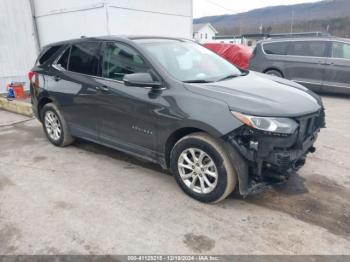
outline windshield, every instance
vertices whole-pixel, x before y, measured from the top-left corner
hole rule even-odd
[[[240,70],[227,61],[201,45],[191,42],[183,42],[172,40],[163,40],[165,41],[153,42],[144,42],[140,43],[158,62],[164,66],[168,73],[178,80],[185,82],[196,82],[201,83],[219,81],[231,77],[237,76],[243,74]]]

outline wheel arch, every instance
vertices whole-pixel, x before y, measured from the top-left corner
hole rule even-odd
[[[45,96],[45,97],[40,98],[38,102],[37,108],[38,116],[39,120],[42,121],[41,111],[44,106],[49,103],[51,103],[54,101],[48,97]]]
[[[282,76],[284,79],[285,76],[283,72],[279,68],[275,67],[270,67],[266,69],[262,72],[265,73],[267,73],[269,71],[275,71],[279,72]]]
[[[199,128],[191,127],[183,127],[176,130],[169,135],[166,141],[164,149],[165,162],[166,168],[169,168],[170,166],[170,155],[173,148],[176,143],[181,139],[186,136],[190,134],[200,132],[207,133],[209,133],[204,130]]]
[[[168,168],[170,164],[170,153],[177,141],[190,134],[198,132],[203,132],[216,139],[223,137],[226,134],[242,125],[242,123],[235,121],[232,116],[232,121],[228,124],[223,124],[217,121],[212,121],[212,123],[208,124],[203,121],[187,121],[181,125],[177,126],[177,128],[168,133],[166,136],[161,139],[163,146],[161,152],[163,152],[164,165],[162,164],[163,167]]]

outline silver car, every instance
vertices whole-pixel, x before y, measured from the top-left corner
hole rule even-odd
[[[337,93],[350,95],[350,39],[345,39],[332,37],[322,38],[301,38],[270,40],[265,40],[258,43],[255,49],[250,62],[250,69],[256,71],[292,80],[316,92]]]

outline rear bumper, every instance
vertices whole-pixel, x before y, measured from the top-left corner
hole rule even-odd
[[[258,193],[274,184],[286,181],[290,176],[301,168],[305,163],[307,155],[316,151],[314,144],[316,142],[319,131],[324,125],[324,115],[323,111],[318,114],[306,116],[296,119],[299,123],[299,130],[292,135],[280,135],[268,134],[243,126],[224,137],[224,140],[237,150],[241,154],[248,164],[248,177],[239,177],[240,183],[240,193],[245,196],[251,194]]]

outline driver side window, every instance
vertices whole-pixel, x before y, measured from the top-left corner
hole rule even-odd
[[[117,43],[108,43],[105,45],[104,56],[102,66],[102,76],[106,78],[122,81],[124,76],[128,74],[149,72],[149,68],[140,55],[136,51],[129,47],[123,44]]]

